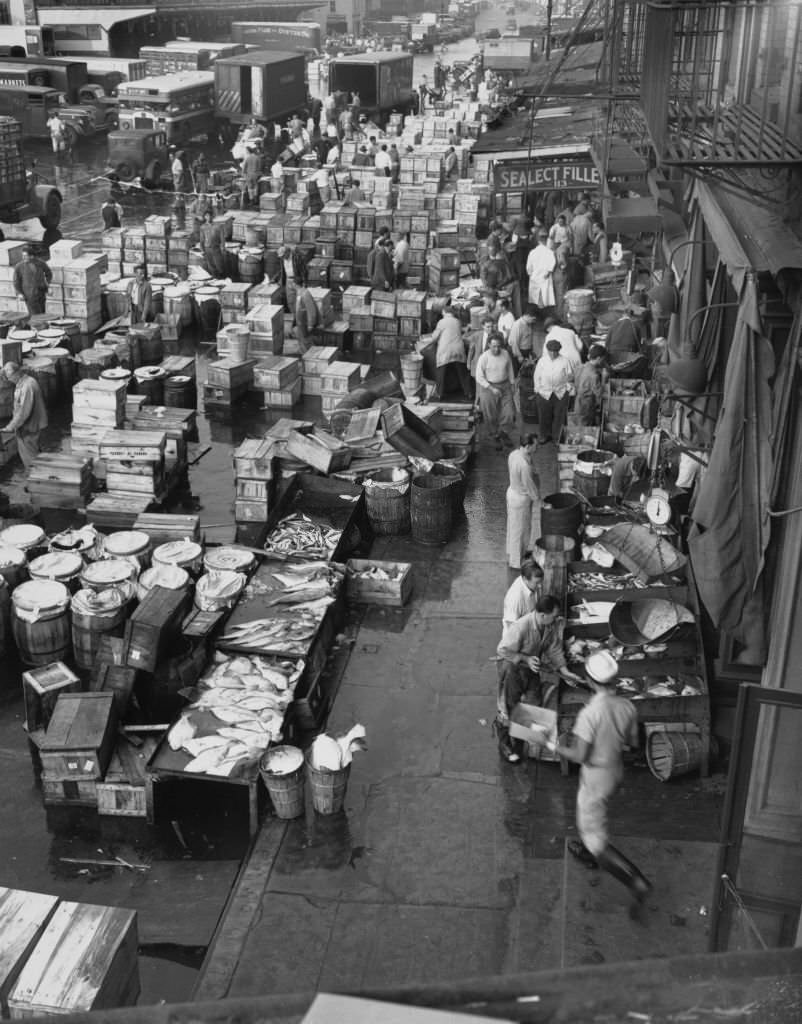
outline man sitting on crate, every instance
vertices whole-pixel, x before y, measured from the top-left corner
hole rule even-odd
[[[563,620],[560,615],[560,604],[557,598],[546,594],[538,600],[533,611],[514,622],[505,629],[497,649],[498,673],[497,714],[494,726],[501,756],[510,763],[520,763],[523,745],[509,736],[509,722],[516,705],[526,697],[528,703],[544,707],[557,703],[558,682],[549,683],[541,678],[541,669],[550,669],[571,686],[584,684],[584,680],[568,669],[563,648]]]

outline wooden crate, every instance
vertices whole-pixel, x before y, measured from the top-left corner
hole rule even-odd
[[[134,464],[158,463],[163,461],[167,435],[164,431],[114,430],[104,434],[100,441],[100,457],[105,461],[118,461]]]
[[[254,378],[253,385],[257,390],[276,391],[289,387],[298,379],[302,364],[300,358],[285,356],[267,356],[259,361],[254,367],[253,374]]]
[[[408,600],[412,591],[411,564],[360,559],[350,559],[346,564],[346,598],[353,603],[368,603],[401,608]],[[388,580],[359,578],[356,574],[372,568],[384,569],[389,574],[396,574],[395,578]]]
[[[366,306],[369,314],[369,305],[371,293],[371,289],[369,286],[351,285],[343,292],[342,304],[343,312],[349,311]]]
[[[243,310],[247,310],[249,303],[249,294],[253,286],[246,283],[229,283],[222,288],[219,296],[221,306],[225,308]]]
[[[146,767],[158,744],[159,737],[148,735],[143,737],[140,745],[136,747],[126,739],[120,739],[115,748],[104,781],[97,784],[97,798],[98,814],[106,816],[147,818],[149,809],[147,799],[150,789],[147,785],[147,774]]]
[[[230,408],[233,404],[247,397],[250,383],[246,382],[233,388],[227,388],[216,385],[203,384],[203,391],[204,409],[208,412],[211,405]]]
[[[59,901],[57,897],[38,893],[6,888],[0,888],[0,963],[0,1016],[7,1019],[9,1012],[7,1000],[20,972],[41,936]]]
[[[54,805],[77,806],[93,808],[97,807],[97,781],[90,779],[69,779],[63,780],[46,778],[43,774],[41,781],[42,789],[42,797],[44,805]]]
[[[51,780],[101,780],[108,765],[113,747],[118,718],[113,695],[105,693],[68,693],[60,695],[55,707],[44,739],[39,750],[44,776]]]
[[[284,311],[283,306],[272,304],[263,303],[251,308],[246,315],[245,322],[249,325],[249,329],[253,333],[279,337],[284,337]]]
[[[284,389],[268,389],[263,392],[264,408],[290,408],[300,400],[303,389],[303,380],[299,377]]]
[[[311,435],[305,435],[295,431],[291,431],[288,438],[287,447],[289,455],[306,463],[319,471],[327,474],[348,468],[352,457],[352,449],[345,445],[332,435],[320,430]]]
[[[178,636],[181,621],[186,612],[190,598],[187,593],[154,586],[147,594],[126,622],[124,638],[124,658],[125,664],[147,672],[153,672]]]
[[[393,319],[396,315],[396,299],[394,293],[373,292],[371,300],[371,312],[374,317]]]
[[[63,662],[58,661],[27,671],[22,674],[26,729],[31,732],[37,729],[46,729],[51,719],[58,698],[61,693],[76,693],[81,691],[81,680]]]
[[[94,667],[90,684],[90,691],[111,694],[115,701],[118,717],[123,720],[127,711],[129,701],[138,677],[138,670],[130,666],[110,664],[106,662],[98,662]]]
[[[360,379],[360,365],[341,361],[336,361],[328,365],[321,375],[321,383],[322,393],[345,395],[359,385]]]
[[[138,941],[135,911],[63,901],[57,906],[7,998],[12,1020],[42,1015],[76,1013],[134,1005],[139,993],[137,954]]]
[[[262,523],[267,522],[273,509],[273,503],[265,499],[253,499],[237,498],[235,501],[235,521],[239,523],[257,522]]]
[[[403,290],[396,293],[396,312],[399,317],[409,317],[422,319],[425,315],[426,305],[426,297],[425,293],[413,290]]]
[[[124,498],[107,494],[103,494],[95,496],[91,503],[86,506],[85,513],[86,521],[102,532],[108,532],[133,529],[138,517],[144,514],[148,506],[152,503],[152,499],[144,495],[130,495]]]
[[[304,375],[311,375],[320,376],[331,363],[335,361],[340,353],[336,347],[330,346],[311,346],[302,357],[303,369]]]
[[[244,440],[233,453],[235,474],[237,478],[243,477],[251,479],[272,479],[275,475],[274,452],[275,442],[272,438],[254,439],[248,439]]]
[[[143,513],[136,518],[133,529],[142,530],[150,536],[154,547],[169,541],[188,539],[198,542],[200,538],[200,517],[196,515],[184,515],[165,513]]]
[[[228,357],[209,364],[207,372],[207,385],[233,390],[244,385],[246,389],[252,383],[254,370],[257,360],[236,361]]]

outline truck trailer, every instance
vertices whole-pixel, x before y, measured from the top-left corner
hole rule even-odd
[[[278,50],[286,52],[306,53],[310,51],[320,52],[322,41],[320,24],[312,22],[261,22],[243,21],[232,23],[230,32],[232,40],[237,43],[256,45],[261,50]]]
[[[331,93],[356,93],[359,97],[361,110],[366,113],[383,115],[395,111],[407,113],[413,109],[413,57],[410,53],[378,52],[352,55],[332,59],[329,66],[329,88]]]
[[[260,122],[280,121],[306,107],[308,100],[304,55],[285,51],[259,50],[236,56],[217,60],[214,65],[215,85],[215,115],[235,125],[247,123],[253,118]]]

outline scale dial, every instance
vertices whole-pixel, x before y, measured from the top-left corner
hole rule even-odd
[[[670,505],[668,492],[660,488],[653,488],[646,500],[645,507],[646,516],[652,525],[658,527],[664,527],[670,522],[672,514]]]

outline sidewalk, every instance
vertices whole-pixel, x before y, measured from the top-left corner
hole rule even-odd
[[[574,835],[575,775],[563,779],[556,765],[531,762],[518,768],[500,762],[490,730],[494,709],[496,667],[490,660],[499,638],[502,595],[514,576],[504,558],[506,458],[483,446],[470,475],[465,515],[447,546],[432,550],[403,537],[376,538],[371,557],[414,563],[414,592],[405,610],[367,609],[347,663],[328,727],[336,733],[359,721],[367,728],[369,751],[355,758],[344,813],[329,818],[313,815],[286,824],[272,819],[263,828],[210,948],[194,997],[208,999],[323,989],[343,991],[516,973],[571,965],[705,951],[706,907],[713,880],[719,801],[717,786],[692,778],[662,785],[644,769],[631,769],[614,815],[616,840],[656,882],[648,928],[635,924],[627,917],[625,892],[615,881],[577,866],[565,855],[565,839]],[[540,459],[541,494],[557,489],[553,447]]]

